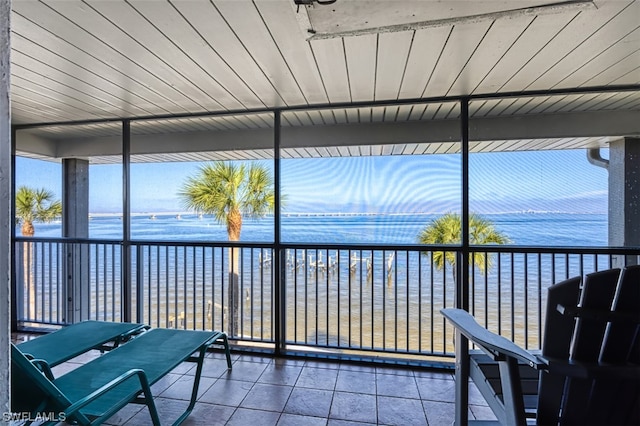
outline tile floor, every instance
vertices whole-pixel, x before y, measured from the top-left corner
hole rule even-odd
[[[232,353],[233,369],[228,371],[224,357],[221,353],[209,353],[205,361],[196,406],[183,425],[241,425],[258,426],[281,425],[432,425],[452,425],[454,412],[454,380],[451,372],[363,365],[341,362],[283,359]],[[184,363],[151,387],[162,422],[169,425],[184,411],[190,397],[195,364]],[[152,424],[146,406],[130,404],[110,418],[105,424],[135,426]],[[492,413],[477,392],[472,389],[470,396],[470,418],[492,419]],[[96,350],[53,368],[53,374],[58,376],[99,355]]]

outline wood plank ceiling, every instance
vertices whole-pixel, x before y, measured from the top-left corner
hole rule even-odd
[[[13,0],[11,67],[12,123],[17,125],[103,119],[146,117],[336,104],[606,86],[640,84],[640,0],[551,1],[515,0],[491,1],[339,0],[329,5],[296,5],[293,0],[126,0],[43,1]],[[471,117],[489,117],[572,112],[640,109],[639,91],[620,92],[474,100],[470,106]],[[424,105],[388,106],[328,111],[294,111],[283,114],[283,125],[294,126],[350,122],[458,118],[461,110],[454,102]],[[271,127],[270,113],[203,120],[185,119],[172,123],[185,130],[210,127],[228,129]],[[92,136],[117,132],[117,126],[103,124],[78,128]],[[38,130],[43,137],[69,137],[74,130],[52,127]]]

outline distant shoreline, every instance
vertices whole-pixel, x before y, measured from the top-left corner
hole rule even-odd
[[[345,216],[349,217],[360,216],[429,216],[446,214],[446,212],[408,212],[404,213],[390,212],[284,212],[280,215],[284,217],[338,217]],[[609,213],[605,212],[580,212],[558,211],[540,211],[528,210],[526,211],[510,211],[486,213],[478,213],[483,216],[504,215],[529,215],[552,214],[579,215],[605,215]],[[198,216],[198,213],[190,211],[159,211],[151,212],[133,212],[129,215],[132,217],[157,216]],[[101,212],[97,213],[89,213],[89,217],[104,217],[113,218],[122,217],[123,213],[116,213]],[[270,214],[265,217],[271,217],[274,215]]]

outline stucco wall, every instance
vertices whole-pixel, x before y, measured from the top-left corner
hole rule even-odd
[[[11,139],[9,91],[10,68],[10,16],[11,4],[10,0],[0,0],[0,389],[10,389],[10,361],[9,357],[10,335],[10,299],[11,227]],[[0,392],[0,415],[10,412],[9,397],[10,392]]]

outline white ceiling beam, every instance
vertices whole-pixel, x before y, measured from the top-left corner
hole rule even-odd
[[[470,120],[470,138],[475,141],[526,139],[539,139],[631,136],[640,134],[640,126],[634,111],[613,111],[557,114],[544,114],[516,117],[475,118]],[[427,121],[389,122],[283,127],[281,135],[281,148],[356,146],[443,142],[460,140],[460,120],[432,120]],[[132,134],[131,154],[148,154],[190,152],[270,150],[273,146],[273,130],[269,128],[255,129],[183,132],[155,134]],[[19,152],[54,158],[86,158],[121,154],[121,137],[91,137],[62,140],[48,140],[24,130],[18,133],[17,146]]]

